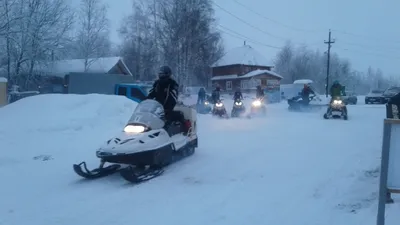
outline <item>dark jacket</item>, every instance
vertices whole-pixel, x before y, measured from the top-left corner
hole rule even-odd
[[[212,92],[212,96],[211,97],[213,101],[213,105],[214,104],[219,100],[220,100],[220,91],[217,89],[216,89]]]
[[[302,97],[309,98],[310,94],[315,94],[313,90],[309,87],[304,87],[302,90],[301,95]]]
[[[200,89],[198,93],[198,99],[205,100],[206,96],[206,93],[204,89]]]
[[[152,88],[149,92],[147,99],[153,99],[157,101],[164,106],[164,110],[167,111],[172,111],[177,103],[179,86],[177,82],[171,78],[168,78],[164,79],[159,79],[155,81]]]
[[[263,90],[261,89],[257,89],[256,92],[256,98],[264,98],[265,95]]]
[[[242,100],[243,98],[241,91],[236,91],[234,94],[234,98],[235,102],[237,100]]]

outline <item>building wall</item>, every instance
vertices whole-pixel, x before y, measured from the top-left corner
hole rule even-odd
[[[88,94],[92,93],[105,94],[114,94],[115,85],[119,83],[133,83],[134,81],[133,77],[119,74],[107,74],[85,73],[71,73],[66,76],[65,80],[66,88],[66,93],[77,94]]]
[[[223,89],[225,91],[233,91],[238,87],[244,90],[252,89],[252,87],[245,88],[242,84],[242,81],[246,80],[246,81],[250,82],[250,78],[246,78],[242,79],[237,79],[225,80],[221,80],[213,81],[213,85],[215,88],[216,84],[219,84],[222,90]],[[259,80],[259,84],[266,88],[267,85],[267,81],[269,80],[273,80],[280,81],[280,79],[274,76],[269,75],[265,74],[266,75],[260,75],[255,78],[255,80]],[[229,90],[230,89],[227,89],[226,81],[231,82],[231,87],[233,87]]]
[[[239,74],[241,70],[241,65],[228,65],[230,66],[216,67],[212,68],[212,75],[213,77],[216,76],[230,75],[235,74]]]

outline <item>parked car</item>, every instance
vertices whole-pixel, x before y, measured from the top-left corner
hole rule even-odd
[[[356,105],[357,103],[358,98],[357,97],[354,92],[346,92],[346,96],[343,97],[344,102],[345,104],[349,104]]]
[[[370,93],[369,92],[365,98],[365,104],[372,104],[376,103],[381,104],[385,104],[386,102],[384,95],[383,97],[384,91],[382,90],[372,90]]]
[[[400,94],[400,87],[391,87],[387,89],[386,89],[383,94],[383,96],[385,100],[384,104],[385,103],[387,103],[391,97],[392,97],[398,94],[399,92]]]

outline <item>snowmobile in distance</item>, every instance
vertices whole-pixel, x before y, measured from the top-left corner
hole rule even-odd
[[[246,109],[241,99],[235,99],[234,102],[231,112],[231,117],[239,117],[243,115],[245,113]]]
[[[344,102],[340,97],[334,97],[336,98],[332,98],[327,110],[327,112],[323,115],[324,119],[335,118],[342,118],[345,120],[347,120],[348,119],[347,108],[346,104]]]
[[[197,112],[201,114],[207,114],[211,112],[212,110],[212,108],[210,102],[206,100],[207,101],[199,102],[197,105]]]
[[[289,99],[287,101],[289,105],[288,109],[290,110],[288,111],[305,112],[306,112],[318,110],[323,106],[321,105],[310,104],[310,102],[314,100],[314,98],[318,98],[317,97],[316,95],[310,95],[309,100],[308,102],[304,101],[301,95],[301,93],[299,93],[299,95]]]
[[[212,116],[213,115],[223,118],[227,118],[228,116],[226,109],[222,101],[223,100],[217,100],[215,104],[214,105],[212,112]]]
[[[189,107],[182,105],[177,105],[174,110],[178,113],[182,113],[185,120],[184,124],[177,122],[164,120],[164,109],[162,105],[154,100],[145,100],[139,104],[122,132],[109,140],[100,148],[96,151],[96,155],[100,160],[100,165],[97,169],[91,170],[88,169],[85,162],[73,165],[74,171],[79,175],[88,179],[94,179],[110,175],[119,171],[121,176],[125,179],[133,183],[139,183],[153,178],[160,175],[164,172],[163,168],[168,165],[178,160],[193,154],[198,144],[198,140],[196,128],[196,111]],[[106,163],[111,165],[105,166]]]
[[[254,98],[254,100],[251,105],[250,111],[249,118],[256,115],[260,115],[265,116],[267,111],[266,106],[264,99],[265,98]]]

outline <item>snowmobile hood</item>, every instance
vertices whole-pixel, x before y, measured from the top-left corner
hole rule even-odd
[[[151,130],[147,132],[133,134],[122,132],[117,136],[109,140],[98,150],[97,155],[99,158],[103,153],[103,155],[126,154],[132,154],[152,150],[171,144],[171,139],[167,132],[163,129],[159,129],[157,130]]]

